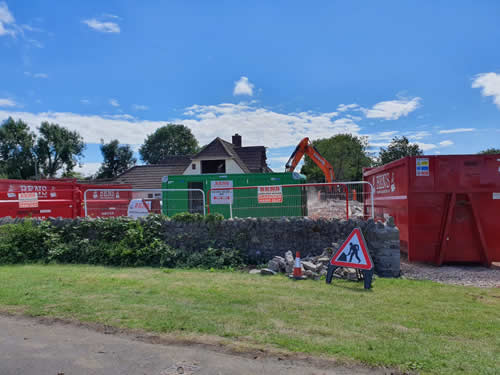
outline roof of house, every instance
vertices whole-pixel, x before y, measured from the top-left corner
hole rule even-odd
[[[217,157],[224,156],[229,157],[234,159],[234,160],[242,170],[245,173],[251,173],[251,171],[245,163],[241,159],[239,155],[235,150],[240,148],[235,148],[232,143],[230,143],[218,137],[209,144],[202,148],[203,149],[191,158],[194,159],[201,159]]]
[[[234,149],[239,157],[252,173],[262,173],[273,172],[267,165],[266,159],[266,150],[264,146],[251,146],[247,147],[235,147]]]
[[[111,180],[107,179],[105,183],[122,184],[130,184],[135,188],[142,189],[149,188],[160,189],[162,184],[162,177],[172,175],[182,175],[193,159],[213,159],[218,157],[227,158],[231,158],[237,163],[244,173],[265,173],[273,171],[267,166],[266,157],[266,150],[264,146],[237,147],[218,137],[204,147],[196,155],[174,156],[170,156],[154,165],[141,165],[133,167]],[[98,180],[93,183],[100,183]]]
[[[113,183],[124,184],[130,184],[135,188],[155,188],[162,189],[162,177],[170,175],[182,175],[191,162],[191,156],[171,156],[164,160],[160,164],[152,165],[142,165],[133,167],[113,179]]]

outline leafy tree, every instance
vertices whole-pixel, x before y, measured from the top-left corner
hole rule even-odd
[[[78,163],[83,154],[85,146],[83,139],[78,132],[69,130],[56,124],[52,124],[47,122],[43,122],[39,129],[40,136],[39,136],[36,148],[36,153],[38,157],[40,167],[45,175],[53,178],[60,169],[64,169],[63,174],[68,175]]]
[[[362,180],[362,169],[371,165],[372,161],[367,154],[367,149],[368,143],[366,137],[359,137],[349,134],[339,134],[330,138],[314,140],[312,144],[326,160],[328,160],[333,167],[336,179],[346,181]],[[314,162],[306,155],[304,164],[300,172],[307,176],[308,180],[317,182],[324,181],[324,174]]]
[[[479,152],[478,154],[500,154],[500,149],[498,148],[489,148],[485,150]]]
[[[102,139],[100,148],[104,160],[97,174],[97,178],[111,178],[117,176],[136,164],[137,160],[133,156],[133,151],[129,145],[120,145],[118,140],[113,140],[106,144]]]
[[[198,142],[192,133],[190,129],[183,125],[179,124],[168,124],[168,125],[158,128],[153,134],[149,135],[140,149],[139,152],[143,161],[148,164],[156,164],[168,156],[175,155],[187,155],[196,153],[198,149]]]
[[[35,142],[35,134],[31,132],[28,125],[20,119],[15,122],[10,116],[0,127],[0,174],[8,178],[27,179],[35,176],[35,157],[33,153],[33,149]]]
[[[379,159],[378,164],[383,165],[393,161],[398,160],[404,157],[409,156],[417,156],[423,154],[423,150],[421,150],[418,144],[411,144],[407,138],[404,136],[402,137],[395,137],[391,142],[387,148],[380,148]]]

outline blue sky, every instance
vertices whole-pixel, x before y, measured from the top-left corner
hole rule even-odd
[[[500,147],[500,28],[498,24],[500,1],[251,1],[100,1],[0,0],[0,122],[10,116],[27,121],[34,129],[46,120],[80,131],[87,144],[82,172],[89,173],[96,170],[101,159],[98,143],[116,138],[137,149],[147,135],[168,121],[188,125],[203,145],[217,136],[227,139],[236,132],[242,135],[244,145],[267,145],[269,163],[276,170],[281,169],[295,145],[305,136],[315,139],[345,132],[368,136],[372,151],[387,145],[394,136],[406,135],[430,154],[474,153],[489,147]]]

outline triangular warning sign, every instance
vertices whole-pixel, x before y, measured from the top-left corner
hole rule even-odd
[[[367,249],[365,241],[361,231],[359,228],[355,228],[332,258],[330,262],[331,265],[342,267],[348,267],[368,270],[373,268],[373,263]]]

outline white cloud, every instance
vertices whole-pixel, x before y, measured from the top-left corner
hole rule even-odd
[[[116,19],[121,19],[121,17],[119,17],[119,16],[107,13],[105,13],[101,16],[104,17]]]
[[[139,111],[145,111],[149,109],[149,107],[145,105],[142,105],[134,104],[133,107],[134,110]]]
[[[477,75],[474,80],[472,84],[472,88],[481,88],[481,94],[484,96],[492,96],[494,102],[500,110],[500,74],[491,72],[489,73],[482,73]]]
[[[424,151],[428,151],[436,148],[438,147],[434,144],[420,143],[422,142],[416,142],[416,144]]]
[[[33,73],[26,71],[25,70],[24,75],[25,75],[29,77],[37,78],[46,79],[48,78],[48,74],[44,73]]]
[[[235,82],[235,86],[233,91],[233,95],[247,95],[252,96],[253,94],[254,85],[250,82],[249,81],[247,77],[243,76],[239,79],[239,80]]]
[[[96,18],[92,18],[92,19],[83,20],[82,22],[87,25],[91,28],[97,31],[105,33],[120,33],[120,27],[117,23],[108,21],[100,21]]]
[[[444,140],[446,141],[441,141],[439,144],[440,146],[445,147],[450,146],[454,144],[454,142],[450,140]]]
[[[90,104],[90,100],[86,99],[82,99],[79,101],[83,104]]]
[[[386,101],[380,102],[376,104],[370,109],[365,109],[363,110],[367,118],[380,118],[388,120],[394,120],[398,119],[403,116],[407,116],[411,112],[415,110],[420,106],[421,98],[416,97],[410,100],[406,99],[393,100],[391,101]]]
[[[408,139],[411,140],[420,140],[427,137],[431,136],[431,133],[427,131],[418,131],[414,132],[411,132],[407,134]]]
[[[0,36],[6,35],[15,36],[19,30],[18,26],[15,24],[15,20],[11,12],[10,12],[6,3],[2,1],[0,4]]]
[[[349,110],[353,110],[354,109],[359,108],[359,105],[354,103],[352,104],[347,104],[349,105],[344,104],[340,104],[337,109],[340,112],[344,112]]]
[[[147,135],[169,122],[182,123],[190,128],[201,144],[206,144],[218,136],[224,139],[230,140],[232,135],[237,132],[243,135],[243,145],[263,145],[274,148],[278,147],[295,146],[303,137],[308,135],[318,138],[330,137],[336,134],[343,133],[359,134],[360,128],[352,119],[340,118],[334,119],[331,113],[315,113],[311,112],[295,113],[279,113],[255,105],[222,103],[218,105],[195,105],[185,109],[185,113],[192,113],[181,118],[167,119],[160,121],[151,121],[126,118],[121,115],[117,117],[109,117],[60,112],[49,112],[37,113],[0,110],[0,122],[11,116],[15,118],[22,118],[34,131],[44,121],[53,122],[79,132],[87,143],[100,143],[101,138],[108,142],[113,139],[118,138],[123,144],[142,144]]]
[[[118,101],[118,100],[111,98],[113,99],[109,99],[109,104],[113,106],[114,107],[119,107],[120,105]]]
[[[11,99],[5,98],[0,98],[0,107],[13,107],[17,106],[17,103]]]
[[[89,177],[95,174],[99,169],[101,165],[101,163],[91,162],[93,163],[85,163],[80,166],[76,166],[74,169],[75,172],[79,172],[80,173],[85,177]]]
[[[454,128],[456,129],[452,129],[440,130],[439,133],[442,134],[446,134],[464,132],[471,132],[477,130],[474,128]]]
[[[385,131],[379,133],[368,135],[370,141],[373,140],[391,140],[400,132],[398,131]]]

